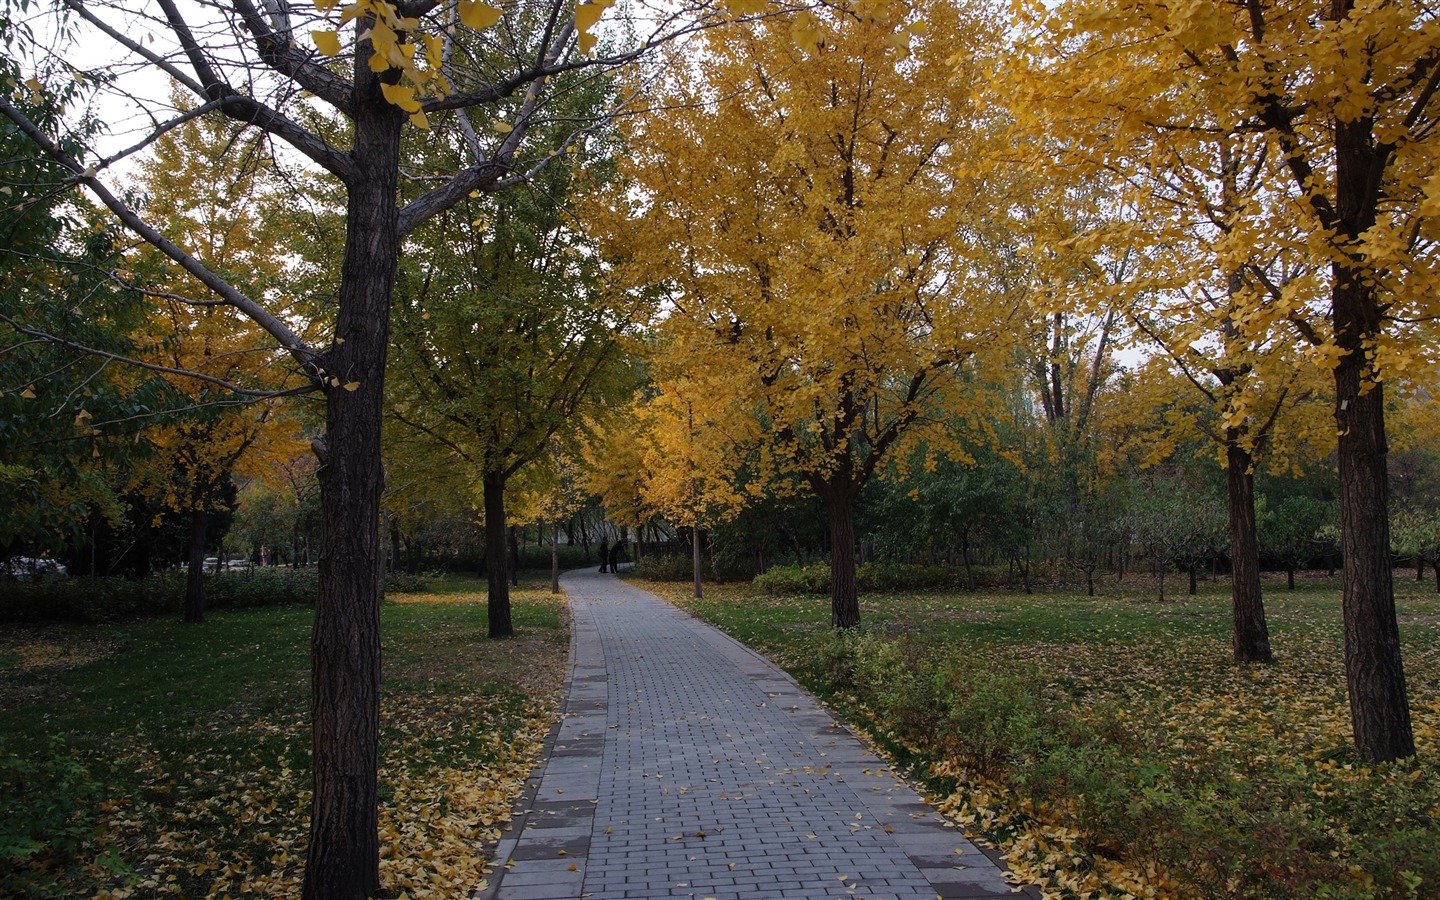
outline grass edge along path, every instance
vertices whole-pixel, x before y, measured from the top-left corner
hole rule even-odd
[[[1397,581],[1410,699],[1420,751],[1411,759],[1384,766],[1363,766],[1351,748],[1341,653],[1338,586],[1322,580],[1292,594],[1268,585],[1267,604],[1278,661],[1269,666],[1240,666],[1229,660],[1229,602],[1222,585],[1209,585],[1200,595],[1156,604],[1137,578],[1129,593],[1091,599],[1061,590],[1032,596],[994,592],[875,593],[863,599],[862,627],[841,635],[830,630],[824,597],[767,594],[750,585],[707,585],[704,601],[693,600],[688,584],[642,584],[774,659],[925,784],[944,813],[999,848],[1017,874],[1042,885],[1049,897],[1123,898],[1263,897],[1426,898],[1440,892],[1440,608],[1434,589]]]
[[[35,897],[298,896],[308,822],[308,657],[311,611],[307,605],[215,612],[205,624],[191,627],[168,619],[97,625],[12,628],[0,642],[0,834],[0,893]],[[424,593],[388,596],[382,609],[381,872],[385,897],[460,897],[483,881],[492,849],[555,718],[569,650],[563,602],[537,581],[512,592],[517,635],[508,641],[487,639],[483,581],[447,576]]]

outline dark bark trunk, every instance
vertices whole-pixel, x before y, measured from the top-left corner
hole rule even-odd
[[[831,548],[831,579],[832,627],[849,628],[859,624],[860,616],[855,557],[854,507],[855,492],[842,489],[833,489],[825,492],[823,498],[827,507]]]
[[[1394,596],[1388,509],[1388,471],[1383,384],[1372,366],[1371,351],[1383,327],[1383,311],[1372,279],[1362,267],[1343,261],[1332,266],[1332,313],[1336,343],[1344,353],[1334,370],[1336,388],[1337,452],[1341,514],[1342,573],[1346,671],[1355,744],[1366,761],[1383,762],[1413,755],[1415,750],[1405,685]],[[1335,122],[1336,170],[1336,211],[1342,237],[1357,238],[1375,223],[1379,189],[1375,166],[1382,163],[1370,119]]]
[[[373,895],[380,888],[377,789],[380,658],[379,600],[380,500],[383,484],[380,442],[390,315],[399,251],[397,205],[401,111],[384,100],[367,65],[356,66],[354,159],[361,176],[348,186],[346,243],[341,271],[340,300],[333,351],[322,359],[327,405],[326,433],[319,468],[323,514],[318,593],[312,642],[312,762],[314,795],[303,894],[307,900],[355,900]]]
[[[700,530],[697,525],[691,529],[692,559],[694,594],[694,599],[703,599],[701,573],[702,575],[700,537]]]
[[[1228,436],[1227,461],[1228,507],[1230,550],[1232,565],[1232,642],[1233,658],[1238,662],[1271,662],[1272,654],[1262,593],[1255,511],[1252,456],[1237,440],[1239,435],[1232,431]]]
[[[389,533],[391,544],[391,549],[389,563],[391,572],[398,572],[401,565],[402,537],[398,527],[392,522]]]
[[[1198,580],[1197,575],[1198,567],[1198,563],[1192,563],[1188,568],[1188,595],[1195,596],[1198,590]]]
[[[1295,575],[1296,571],[1294,567],[1292,566],[1287,569],[1287,584],[1288,590],[1292,591],[1295,590]]]
[[[521,562],[521,553],[519,540],[520,536],[520,529],[513,525],[508,528],[510,551],[510,577],[512,586],[518,587],[519,583],[518,574]]]
[[[509,569],[504,499],[505,477],[497,473],[487,473],[483,479],[488,597],[488,635],[492,638],[512,637],[513,633],[509,586]]]
[[[184,607],[184,622],[201,623],[204,618],[203,591],[204,587],[204,558],[208,521],[207,514],[203,504],[198,508],[192,509],[188,532],[187,552],[188,566]]]
[[[1424,581],[1425,560],[1423,555],[1417,553],[1415,560],[1416,568],[1416,583]]]
[[[558,524],[552,524],[551,545],[552,543],[551,558],[551,590],[552,594],[556,594],[560,593],[559,582],[559,557],[558,548],[559,528]]]
[[[1340,481],[1342,549],[1342,575],[1346,670],[1354,735],[1358,750],[1367,761],[1382,762],[1413,755],[1414,745],[1401,656],[1389,543],[1386,443],[1384,433],[1383,388],[1378,384],[1362,395],[1359,391],[1365,363],[1359,351],[1348,354],[1336,368],[1338,440],[1337,458]]]

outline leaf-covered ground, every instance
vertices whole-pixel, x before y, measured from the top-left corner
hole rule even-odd
[[[159,619],[108,626],[34,628],[8,632],[0,644],[0,776],[7,823],[0,827],[0,893],[28,890],[39,896],[147,897],[297,896],[304,857],[309,805],[308,656],[311,609],[291,606],[213,614],[199,627]],[[504,642],[487,639],[483,582],[450,577],[423,594],[391,595],[382,609],[383,678],[380,789],[381,880],[388,896],[455,897],[483,882],[487,854],[542,746],[565,670],[568,633],[562,627],[563,603],[536,585],[512,592],[517,636]]]
[[[1276,661],[1268,666],[1231,663],[1228,594],[1224,583],[1203,584],[1200,596],[1154,603],[1152,586],[1135,579],[1105,597],[1091,598],[1059,591],[1033,595],[961,592],[863,597],[861,629],[842,637],[830,633],[827,597],[765,595],[746,585],[706,586],[706,600],[692,600],[687,585],[649,585],[771,655],[921,776],[947,813],[1000,845],[1016,871],[1058,897],[1440,897],[1440,601],[1431,585],[1397,579],[1404,659],[1419,754],[1392,765],[1364,766],[1352,750],[1343,666],[1338,583],[1317,575],[1292,593],[1268,583],[1266,600]]]

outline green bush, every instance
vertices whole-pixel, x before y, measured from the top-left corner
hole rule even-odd
[[[858,566],[856,573],[858,588],[863,592],[944,590],[953,591],[969,587],[969,576],[964,568],[949,566],[928,566],[906,563],[874,562]],[[829,563],[821,562],[803,566],[791,565],[773,567],[755,578],[752,583],[765,591],[782,594],[828,594],[830,589]],[[1003,583],[1008,579],[1008,571],[1001,567],[974,567],[976,586],[991,586]]]
[[[804,566],[794,565],[776,566],[755,577],[753,583],[762,590],[779,594],[829,594],[829,563],[813,563]]]
[[[634,567],[634,574],[647,580],[657,582],[692,582],[694,577],[693,558],[687,555],[670,553],[661,555],[654,554],[643,557]]]
[[[42,897],[63,896],[54,881],[54,874],[75,858],[95,832],[94,812],[101,790],[85,766],[75,759],[62,741],[56,739],[35,756],[21,756],[0,737],[0,894]]]
[[[1073,828],[1079,849],[1094,857],[1153,860],[1178,879],[1185,896],[1362,898],[1422,896],[1440,881],[1440,857],[1433,850],[1436,810],[1440,810],[1440,787],[1425,777],[1423,764],[1403,762],[1381,769],[1382,779],[1334,780],[1332,788],[1317,791],[1314,773],[1258,769],[1232,751],[1213,748],[1176,766],[1171,734],[1162,722],[1121,727],[1114,701],[1098,701],[1079,711],[1051,693],[1041,670],[1021,664],[998,666],[975,651],[937,645],[915,636],[896,638],[861,628],[817,637],[805,667],[820,690],[832,694],[869,722],[876,737],[907,761],[950,761],[981,782],[1001,786],[1015,799],[1012,804]]]
[[[156,616],[179,615],[183,607],[186,572],[171,571],[142,580],[76,578],[0,583],[0,621],[15,623],[49,621],[88,622],[117,621]],[[259,568],[205,576],[204,603],[207,610],[254,607],[313,602],[318,590],[318,573],[313,567],[297,569]]]

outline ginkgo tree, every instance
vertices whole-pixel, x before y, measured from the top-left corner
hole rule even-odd
[[[995,40],[988,8],[938,2],[837,4],[791,16],[773,16],[705,41],[703,63],[669,70],[650,98],[651,114],[636,119],[630,136],[633,154],[621,169],[634,186],[631,208],[597,217],[630,284],[662,284],[668,293],[657,331],[661,354],[685,362],[692,394],[730,398],[750,419],[758,473],[797,475],[825,502],[830,522],[832,623],[847,628],[860,620],[854,558],[854,509],[860,492],[883,458],[930,431],[934,447],[954,446],[943,427],[965,403],[967,365],[975,354],[1003,346],[1010,311],[994,301],[972,225],[993,203],[985,175],[986,148],[995,132],[979,93],[984,54]]]
[[[154,349],[140,357],[178,373],[164,376],[189,399],[193,413],[172,424],[149,430],[153,451],[134,479],[134,487],[188,518],[188,575],[184,618],[195,623],[203,619],[203,570],[209,517],[239,463],[271,442],[283,444],[294,427],[281,416],[277,398],[248,404],[215,382],[273,388],[279,394],[303,381],[274,362],[275,349],[260,329],[228,305],[204,303],[207,292],[192,276],[167,270],[155,249],[143,244],[132,256],[134,280],[154,306],[145,330]],[[214,268],[252,296],[276,295],[287,264],[269,249],[289,222],[264,145],[214,113],[187,122],[159,137],[139,167],[135,186],[143,198],[143,210],[172,241],[198,249]],[[183,111],[193,104],[180,95],[173,102]],[[294,307],[277,304],[279,312],[293,318]],[[198,190],[200,184],[214,185],[214,191]],[[206,381],[190,377],[189,372],[207,376]]]
[[[382,485],[380,439],[391,308],[401,246],[417,227],[474,193],[523,182],[555,154],[525,141],[550,96],[546,79],[565,70],[620,65],[697,26],[704,5],[629,6],[630,27],[615,30],[625,45],[602,52],[594,40],[605,1],[576,5],[570,0],[519,0],[502,8],[468,0],[452,4],[360,0],[354,3],[232,0],[212,5],[183,5],[173,0],[61,0],[45,13],[44,33],[63,37],[58,47],[21,39],[23,81],[45,60],[50,83],[36,78],[40,92],[56,91],[60,80],[81,79],[120,104],[139,104],[143,130],[103,147],[61,123],[38,121],[10,100],[0,100],[1,115],[75,188],[83,188],[125,228],[151,244],[208,290],[205,302],[221,303],[253,321],[289,358],[288,364],[326,398],[325,436],[315,441],[325,523],[313,644],[312,757],[314,788],[304,893],[308,897],[363,897],[380,889],[376,791],[379,691],[379,501]],[[286,146],[288,157],[343,186],[346,232],[337,293],[306,329],[278,314],[275,296],[250,296],[205,259],[202,248],[177,245],[115,188],[111,167],[175,126],[215,111]],[[402,134],[407,128],[458,132],[468,153],[464,163],[444,171],[408,171],[402,163]],[[180,111],[131,87],[122,75],[140,69],[160,72],[195,100],[194,108]]]
[[[1414,752],[1392,583],[1388,514],[1385,409],[1386,384],[1425,352],[1419,330],[1406,326],[1436,314],[1436,223],[1440,210],[1440,140],[1435,127],[1440,106],[1440,19],[1429,5],[1417,2],[1357,3],[1352,0],[1213,3],[1196,0],[1168,3],[1073,1],[1020,6],[1039,63],[1069,89],[1043,106],[1065,108],[1070,121],[1089,116],[1106,124],[1106,140],[1091,152],[1132,152],[1137,135],[1156,132],[1248,135],[1263,143],[1275,176],[1265,179],[1269,195],[1285,209],[1286,226],[1267,233],[1275,204],[1244,204],[1227,212],[1229,227],[1306,259],[1324,291],[1328,334],[1315,334],[1311,360],[1333,376],[1344,568],[1345,660],[1355,743],[1368,761],[1388,761]],[[1305,292],[1239,292],[1237,314],[1248,319],[1303,329]],[[1165,141],[1155,141],[1155,155],[1169,152]]]
[[[573,447],[584,424],[609,407],[607,401],[633,390],[633,372],[618,342],[634,323],[638,309],[634,301],[608,305],[596,286],[598,261],[583,242],[566,203],[582,166],[600,166],[588,150],[548,167],[531,185],[465,200],[416,232],[400,281],[387,418],[395,427],[441,445],[450,462],[478,486],[485,529],[489,636],[506,638],[513,633],[509,594],[511,565],[507,559],[507,485],[523,468],[548,460],[555,440]],[[584,92],[578,85],[569,91],[568,104]]]

